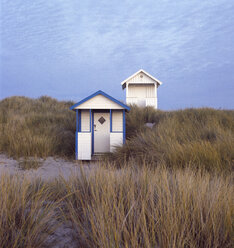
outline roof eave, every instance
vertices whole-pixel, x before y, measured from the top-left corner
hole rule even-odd
[[[135,73],[123,81],[121,83],[123,90],[126,86],[123,85],[127,83],[126,82],[135,76],[139,73],[142,72],[148,76],[160,85],[164,84],[163,83],[148,73],[142,69],[141,69]]]
[[[128,111],[130,111],[130,107],[126,105],[118,100],[112,97],[104,92],[100,90],[96,92],[87,97],[70,107],[71,110],[75,111],[76,110],[74,109],[83,103],[94,97],[98,95],[102,95],[107,98],[116,103]]]

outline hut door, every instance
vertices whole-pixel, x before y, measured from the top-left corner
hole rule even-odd
[[[94,153],[101,153],[110,152],[110,113],[106,112],[97,112],[99,113],[94,113]]]

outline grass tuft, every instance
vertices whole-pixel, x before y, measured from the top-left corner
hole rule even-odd
[[[20,160],[19,163],[19,167],[24,170],[37,169],[42,166],[43,161],[41,161],[41,159],[36,158],[38,157],[31,157],[29,158],[25,158]]]
[[[74,155],[75,139],[75,115],[68,108],[74,103],[70,102],[60,102],[55,99],[45,96],[36,99],[32,99],[24,97],[11,97],[0,101],[0,151],[6,153],[10,156],[17,158],[34,156],[41,157],[53,156],[54,155],[70,157]]]
[[[55,228],[54,224],[58,216],[55,210],[58,207],[55,201],[50,201],[50,198],[55,194],[47,184],[37,180],[32,181],[26,177],[22,177],[19,175],[11,176],[7,174],[0,175],[0,248],[29,248],[33,247],[35,248],[43,246],[48,236],[52,233]]]
[[[234,111],[217,110],[205,108],[203,109],[190,109],[168,112],[158,111],[152,108],[141,108],[133,106],[130,112],[126,115],[127,131],[127,143],[122,147],[117,148],[111,157],[111,161],[115,162],[119,167],[127,161],[134,160],[137,165],[147,163],[155,166],[163,164],[170,168],[185,168],[188,164],[192,167],[213,171],[213,170],[230,172],[233,168],[234,162]],[[145,126],[146,122],[151,122],[156,123],[152,129]]]
[[[234,203],[233,194],[233,175],[212,174],[201,170],[183,169],[170,170],[165,167],[150,168],[147,164],[139,168],[132,164],[126,164],[120,170],[106,164],[91,171],[81,171],[81,174],[74,175],[67,180],[60,177],[53,181],[45,182],[20,176],[10,176],[6,174],[0,177],[0,247],[22,247],[26,248],[33,247],[50,247],[51,243],[48,243],[48,238],[60,225],[65,227],[67,222],[72,225],[78,247],[88,248],[93,247],[107,248],[112,247],[148,247],[197,248],[202,247],[206,248],[217,247],[227,248],[232,247]]]
[[[205,108],[163,112],[149,107],[143,108],[132,106],[131,111],[126,115],[127,141],[123,147],[118,147],[114,153],[110,155],[106,163],[94,170],[81,171],[80,175],[74,175],[67,181],[61,177],[49,182],[44,182],[39,179],[33,179],[20,175],[11,176],[6,174],[0,176],[0,247],[27,247],[44,247],[48,237],[58,226],[59,222],[71,222],[77,234],[78,247],[138,247],[205,248],[218,247],[227,248],[232,247],[234,207],[233,194],[234,136],[234,111],[217,110]],[[39,168],[41,157],[54,156],[74,157],[75,115],[69,109],[73,102],[61,102],[47,96],[36,99],[21,97],[11,97],[0,101],[0,151],[17,158],[24,157],[20,164],[22,169]],[[146,126],[148,122],[155,123],[152,129]]]
[[[116,170],[109,168],[100,168],[90,175],[72,178],[65,185],[67,197],[65,201],[66,210],[64,215],[73,223],[77,233],[77,237],[80,247],[169,247],[173,248],[216,247],[232,247],[232,241],[233,195],[232,177],[212,176],[208,173],[195,172],[191,169],[171,171],[164,168],[151,169],[144,167],[139,170],[134,170],[128,165],[124,169]]]
[[[110,158],[119,167],[126,162],[133,160],[139,166],[144,163],[151,164],[157,166],[162,164],[166,165],[170,168],[183,168],[189,165],[193,167],[213,171],[213,170],[230,172],[234,164],[234,111],[218,110],[206,108],[198,109],[189,109],[165,112],[157,110],[151,107],[141,108],[133,105],[130,112],[126,116],[127,141],[125,145],[116,149]],[[32,99],[24,97],[11,97],[0,101],[0,151],[16,158],[33,156],[35,157],[60,156],[70,158],[74,157],[75,141],[75,114],[68,109],[74,102],[61,102],[47,96],[43,96],[37,99]],[[149,122],[156,123],[152,129],[144,125]]]

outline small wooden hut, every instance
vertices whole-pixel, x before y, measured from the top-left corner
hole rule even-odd
[[[75,158],[79,160],[91,160],[92,155],[106,153],[110,152],[114,150],[115,146],[124,144],[126,139],[125,116],[125,112],[131,109],[126,105],[100,90],[80,101],[74,105],[69,108],[76,112],[76,122],[75,145]]]

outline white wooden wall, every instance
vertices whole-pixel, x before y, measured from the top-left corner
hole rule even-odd
[[[78,159],[81,160],[91,160],[91,148],[92,150],[91,141],[92,143],[90,128],[90,114],[89,110],[80,110],[81,112],[81,132],[78,133]]]
[[[130,84],[128,86],[128,97],[132,97],[145,98],[154,98],[156,94],[155,93],[155,85],[148,84],[146,85]]]
[[[123,133],[112,133],[114,132],[110,133],[110,152],[113,152],[114,151],[116,146],[122,146],[123,144]]]
[[[157,88],[156,84],[152,85],[153,84],[143,84],[145,85],[139,84],[131,84],[127,83],[126,99],[126,103],[129,104],[135,104],[142,107],[148,106],[152,106],[156,108],[157,108]]]
[[[81,160],[91,160],[91,133],[83,133],[79,132],[78,135],[78,159]]]
[[[122,132],[123,132],[123,112],[121,111],[113,110],[112,113],[112,132],[117,132],[115,131]]]
[[[91,131],[90,130],[90,114],[89,110],[81,110],[81,131],[84,132],[86,131],[87,132]]]
[[[112,131],[110,134],[110,152],[113,152],[116,146],[122,146],[123,144],[123,111],[113,110],[112,111]]]

